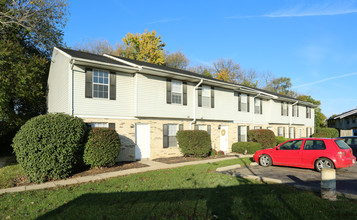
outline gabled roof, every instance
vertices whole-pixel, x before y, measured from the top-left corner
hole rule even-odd
[[[330,118],[331,119],[340,119],[353,115],[357,115],[357,108],[355,109],[353,109],[338,115]]]
[[[131,67],[136,65],[136,66],[152,68],[159,70],[171,72],[172,74],[177,73],[185,75],[188,77],[194,77],[208,80],[226,84],[226,85],[237,86],[241,88],[248,89],[252,91],[256,91],[257,94],[261,92],[269,95],[274,97],[279,97],[283,99],[286,99],[292,102],[296,102],[297,101],[306,105],[317,107],[317,106],[311,103],[299,100],[288,96],[257,88],[250,87],[234,83],[227,82],[209,77],[196,73],[185,70],[178,69],[170,67],[163,65],[159,65],[141,61],[131,59],[112,55],[98,55],[86,52],[80,51],[59,47],[59,49],[74,58],[78,58],[90,61],[95,61],[123,66]]]

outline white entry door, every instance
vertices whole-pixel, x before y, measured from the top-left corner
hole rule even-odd
[[[140,160],[146,158],[150,158],[150,125],[148,124],[136,124],[135,135],[135,144],[136,142],[135,149],[135,154],[136,160]]]
[[[220,129],[220,150],[226,152],[228,151],[228,126],[221,126]]]

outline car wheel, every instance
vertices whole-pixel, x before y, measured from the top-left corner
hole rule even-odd
[[[315,169],[319,172],[321,172],[322,168],[329,168],[334,169],[334,165],[332,161],[330,159],[324,158],[320,158],[316,160],[315,165]]]
[[[259,161],[260,165],[264,167],[267,167],[272,165],[272,160],[270,156],[266,154],[264,154],[260,156]]]

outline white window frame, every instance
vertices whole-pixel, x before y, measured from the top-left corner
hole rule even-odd
[[[183,82],[181,81],[176,80],[172,80],[171,83],[171,104],[176,104],[181,105],[183,102]],[[180,98],[180,102],[181,103],[173,102],[177,100],[175,98],[174,100],[174,95],[178,95],[179,94]],[[178,86],[176,88],[176,85],[180,85]],[[180,89],[177,89],[178,88]]]
[[[240,102],[241,106],[241,111],[244,112],[248,112],[248,95],[243,93],[239,95],[241,96],[240,98],[241,104]]]
[[[92,97],[98,99],[109,99],[110,97],[110,75],[109,71],[97,69],[93,69],[92,87]],[[103,97],[95,96],[95,85],[101,86],[99,85],[106,86],[107,88],[107,97]],[[98,80],[98,82],[96,82],[95,83],[96,73],[98,74],[102,73],[107,75],[107,77],[104,77],[103,75],[103,83],[100,83],[99,81],[100,77],[99,75],[97,76]],[[107,78],[107,83],[104,83],[105,78]]]
[[[168,148],[172,147],[176,147],[178,146],[177,142],[176,135],[179,130],[179,125],[177,124],[168,124],[167,126],[168,132],[167,130],[168,142]],[[175,145],[171,145],[173,141],[174,142],[175,140]],[[172,132],[174,131],[174,127],[176,127],[176,132]],[[170,129],[171,127],[171,131]],[[176,134],[173,134],[174,133]]]
[[[294,117],[298,117],[298,105],[292,105],[292,112],[293,110],[292,115]]]
[[[210,108],[211,106],[211,88],[212,87],[208,86],[203,85],[202,88],[202,107],[206,107]]]
[[[278,127],[278,133],[277,131],[278,135],[278,136],[285,137],[285,133],[284,135],[285,131],[284,132],[285,128],[283,127]]]
[[[293,139],[294,137],[295,139],[295,128],[293,127],[289,127],[289,138]]]
[[[247,142],[248,140],[247,136],[248,134],[248,126],[239,126],[240,128],[240,133],[238,133],[238,141],[243,142]]]
[[[257,114],[261,114],[260,109],[261,109],[260,102],[261,104],[261,99],[259,98],[255,98],[254,101],[254,113]]]
[[[109,123],[103,122],[91,122],[90,124],[92,128],[109,128]]]
[[[283,107],[282,110],[283,111],[282,114],[284,116],[288,116],[288,103],[286,102],[282,102]]]

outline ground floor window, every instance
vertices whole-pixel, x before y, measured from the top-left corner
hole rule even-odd
[[[207,131],[211,136],[211,125],[203,125],[197,124],[199,125],[195,125],[194,129],[197,130],[202,130]]]
[[[285,137],[285,128],[283,127],[278,127],[278,136]]]
[[[255,131],[257,129],[262,129],[262,126],[254,126]]]
[[[295,128],[291,127],[289,129],[289,138],[295,138]]]
[[[164,148],[173,147],[177,147],[177,142],[176,135],[178,130],[183,130],[183,125],[181,124],[164,124],[163,127],[163,146]]]
[[[312,128],[306,128],[306,137],[309,138],[312,134]]]
[[[247,135],[249,130],[249,126],[238,126],[238,142],[247,142],[248,140]]]
[[[96,128],[110,128],[115,130],[115,123],[98,122],[97,122],[93,122],[89,123],[86,123],[87,127]]]
[[[303,137],[303,129],[301,127],[299,130],[299,138]]]

